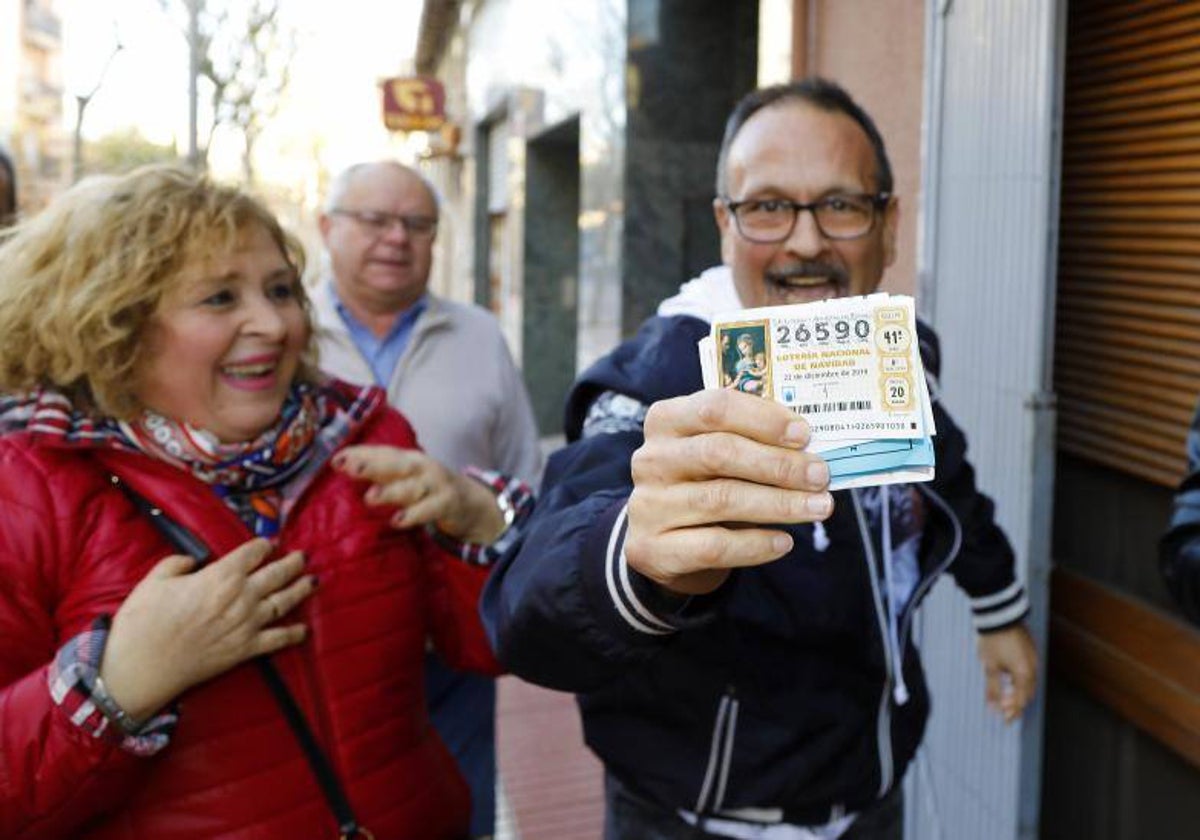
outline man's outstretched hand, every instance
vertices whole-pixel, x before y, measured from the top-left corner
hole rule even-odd
[[[717,590],[734,568],[764,564],[786,555],[793,546],[788,533],[769,526],[813,522],[827,518],[833,510],[828,467],[822,458],[804,451],[811,435],[805,421],[783,406],[745,393],[726,390],[709,390],[653,404],[646,415],[644,445],[634,453],[631,465],[634,488],[628,504],[628,532],[624,546],[628,565],[673,593],[691,595]]]

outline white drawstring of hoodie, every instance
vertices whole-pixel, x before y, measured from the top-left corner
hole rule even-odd
[[[885,582],[885,590],[887,594],[888,636],[887,644],[893,663],[894,680],[893,695],[897,705],[905,705],[910,698],[903,674],[903,652],[900,648],[898,629],[898,614],[900,610],[900,600],[894,586],[892,534],[890,512],[890,494],[887,487],[880,487],[881,504],[880,511],[882,535],[883,563]]]

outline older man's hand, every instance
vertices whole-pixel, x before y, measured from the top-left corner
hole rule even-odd
[[[710,390],[653,404],[645,419],[645,442],[632,458],[633,491],[628,506],[629,526],[624,548],[629,566],[676,594],[704,594],[719,588],[733,568],[764,564],[784,556],[793,546],[788,533],[765,526],[813,522],[827,518],[833,509],[827,464],[820,457],[804,451],[810,435],[806,422],[779,404],[736,391]]]

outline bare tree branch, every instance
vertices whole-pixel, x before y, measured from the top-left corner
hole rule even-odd
[[[187,16],[187,3],[199,5],[198,75],[209,84],[208,105],[210,112],[208,135],[199,156],[205,161],[215,132],[220,125],[232,128],[243,138],[243,170],[249,182],[254,179],[253,156],[254,146],[270,118],[277,113],[290,81],[290,65],[296,50],[296,31],[283,21],[279,11],[283,0],[254,0],[249,4],[235,0],[159,0],[160,6],[177,21]]]

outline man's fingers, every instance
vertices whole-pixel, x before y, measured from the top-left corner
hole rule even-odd
[[[1025,708],[1033,699],[1036,687],[1036,675],[1034,671],[1023,668],[1013,669],[1010,675],[1011,681],[1008,690],[1006,714],[1007,719],[1011,721],[1022,714]]]
[[[987,669],[986,678],[986,699],[988,706],[1000,714],[1006,723],[1010,723],[1019,717],[1034,696],[1035,680],[1033,673],[1020,669],[1011,671],[1004,669]]]
[[[754,528],[736,529],[721,527],[679,529],[647,540],[631,536],[624,545],[626,560],[636,570],[664,585],[682,591],[673,581],[678,578],[717,569],[727,570],[764,564],[786,555],[793,545],[791,536],[782,531]]]
[[[1019,716],[1034,696],[1036,690],[1038,659],[1036,649],[1027,628],[1022,623],[1014,626],[980,635],[978,642],[979,655],[985,670],[987,703],[1003,716],[1006,722],[1011,722]]]
[[[712,478],[732,478],[776,487],[817,491],[824,490],[829,484],[829,465],[818,455],[776,445],[768,445],[733,433],[716,432],[682,438],[661,440],[641,448],[634,453],[631,466],[635,485],[650,483],[670,484],[681,481]]]
[[[833,500],[830,493],[783,489],[730,479],[716,479],[661,487],[637,488],[630,498],[630,523],[646,523],[650,532],[663,533],[677,529],[727,523],[746,523],[766,525],[809,523],[826,519],[832,512]]]
[[[985,673],[986,678],[985,685],[985,698],[988,706],[999,711],[1001,710],[1002,685],[1001,678],[1002,672],[997,669],[988,668]]]
[[[645,420],[646,438],[659,435],[682,437],[713,432],[730,432],[770,445],[801,448],[807,445],[810,435],[807,423],[787,408],[772,401],[737,391],[718,389],[698,392],[687,396],[656,402],[650,407]]]
[[[384,483],[411,476],[420,470],[426,456],[417,450],[405,450],[394,447],[374,445],[359,445],[345,448],[334,457],[333,466],[346,474],[375,483]]]

